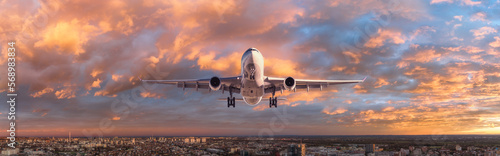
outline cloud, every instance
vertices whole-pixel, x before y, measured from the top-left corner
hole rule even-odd
[[[491,132],[491,124],[498,125],[498,96],[500,88],[499,60],[497,29],[491,25],[489,11],[478,1],[433,0],[429,3],[424,1],[383,1],[373,0],[300,2],[296,1],[268,1],[226,1],[52,1],[46,5],[39,5],[30,1],[14,2],[12,6],[0,11],[7,22],[0,23],[0,42],[16,41],[20,52],[16,59],[19,90],[26,93],[21,95],[27,104],[18,109],[45,110],[22,115],[26,126],[36,122],[41,127],[19,127],[27,133],[35,135],[86,129],[99,129],[97,123],[105,117],[122,130],[119,134],[167,133],[172,134],[215,134],[254,135],[261,129],[266,127],[274,112],[265,101],[255,107],[237,104],[237,109],[227,111],[225,103],[215,99],[228,96],[216,92],[184,90],[168,85],[142,85],[138,79],[175,79],[208,78],[212,76],[234,76],[239,74],[241,54],[249,47],[257,47],[265,57],[265,72],[266,76],[320,79],[360,79],[368,77],[364,83],[329,86],[324,91],[296,92],[286,91],[278,96],[289,99],[279,103],[277,110],[287,109],[287,117],[297,116],[294,122],[308,127],[286,127],[286,134],[379,134],[426,134],[431,129],[441,129],[450,134]],[[126,105],[128,99],[141,106],[131,110],[129,116],[120,116],[113,112],[111,104],[116,98]],[[439,14],[445,9],[468,14]],[[138,129],[132,127],[150,127],[154,125],[155,129]],[[1,48],[1,55],[7,55],[7,48]],[[129,121],[124,124],[112,118]],[[61,126],[40,124],[51,122]],[[7,60],[2,56],[0,64]],[[232,118],[228,122],[220,118]],[[38,18],[47,15],[48,19]],[[82,122],[69,122],[77,119]],[[0,74],[7,74],[3,69]],[[8,80],[0,79],[5,84]],[[6,91],[5,85],[0,90]]]
[[[214,53],[216,52],[212,52],[208,54],[202,54],[198,57],[198,61],[197,62],[200,67],[201,70],[212,70],[224,72],[228,74],[233,74],[235,75],[241,72],[241,66],[240,62],[241,56],[242,54],[238,52],[235,52],[226,57],[222,57],[218,59],[215,59],[216,54]]]
[[[391,30],[383,30],[379,29],[377,34],[376,36],[369,39],[365,44],[366,47],[373,48],[379,47],[383,45],[386,43],[400,44],[405,43],[404,37],[400,32]]]
[[[482,22],[489,21],[486,19],[487,17],[486,13],[482,12],[478,12],[474,14],[473,14],[470,19],[470,21],[484,21]]]
[[[467,5],[473,6],[481,4],[481,1],[477,1],[467,0],[462,0],[462,4]]]
[[[326,108],[321,112],[329,115],[333,115],[342,114],[348,111],[348,110],[343,108],[339,108],[333,111],[330,110]]]
[[[121,117],[116,116],[110,119],[116,121],[121,119]]]
[[[394,107],[387,107],[382,110],[383,111],[392,111],[396,108]]]
[[[100,84],[102,81],[98,79],[94,81],[91,86],[93,88],[100,88]]]
[[[43,95],[54,91],[54,89],[52,88],[44,88],[44,89],[38,92],[31,94],[31,96],[35,98],[37,97],[41,97]]]
[[[494,37],[495,39],[495,41],[489,43],[490,46],[495,48],[500,47],[500,37],[496,36]]]
[[[472,32],[475,37],[476,41],[477,40],[483,39],[486,35],[494,33],[497,33],[497,30],[493,28],[488,26],[483,26],[485,27],[482,27],[478,29],[473,29],[469,31]]]
[[[74,54],[78,55],[86,51],[81,47],[90,39],[88,38],[94,37],[99,29],[94,26],[86,24],[82,24],[79,20],[74,19],[69,22],[60,22],[56,24],[53,28],[45,30],[43,34],[43,40],[34,43],[34,48],[42,48],[55,49],[55,52]],[[62,37],[65,40],[61,40]]]
[[[439,58],[443,55],[439,53],[436,53],[436,50],[432,48],[426,48],[428,49],[418,50],[417,50],[415,54],[411,56],[405,57],[404,57],[402,61],[404,62],[408,62],[408,61],[424,63],[432,61],[435,59],[439,60]]]
[[[264,58],[265,66],[264,71],[265,69],[266,75],[273,76],[284,76],[282,75],[292,76],[296,78],[305,78],[306,76],[302,70],[301,72],[302,69],[298,63],[290,60],[281,59],[277,58]]]
[[[124,77],[123,75],[112,75],[112,80],[117,81],[118,81]]]
[[[74,98],[76,97],[75,92],[75,91],[69,88],[65,88],[67,89],[61,89],[57,91],[54,93],[58,100],[59,99],[67,99]]]
[[[444,2],[449,3],[453,3],[453,0],[433,0],[429,3],[431,4],[442,3]]]

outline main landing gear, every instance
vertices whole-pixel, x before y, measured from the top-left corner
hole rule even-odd
[[[227,98],[227,103],[228,107],[232,106],[234,109],[235,105],[235,97],[233,97],[232,93],[232,89],[230,86],[229,89],[230,97]]]
[[[275,98],[275,95],[276,87],[273,87],[272,97],[269,98],[269,107],[271,108],[273,105],[276,109],[277,107],[277,100],[278,100],[276,96]]]
[[[229,97],[227,98],[228,106],[228,107],[232,106],[234,109],[235,105],[235,97],[231,97],[233,98]]]
[[[269,100],[270,103],[269,104],[270,109],[273,105],[276,109],[277,105],[277,97],[270,97]]]

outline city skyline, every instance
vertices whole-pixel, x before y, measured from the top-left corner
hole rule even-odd
[[[30,155],[36,154],[41,155],[46,154],[50,155],[101,154],[119,154],[136,155],[140,154],[151,155],[163,154],[172,155],[200,155],[205,154],[228,155],[329,155],[337,154],[338,155],[395,155],[399,156],[412,155],[491,155],[500,154],[498,143],[499,136],[478,135],[476,136],[348,136],[326,137],[275,137],[271,138],[251,137],[120,137],[98,138],[74,138],[70,139],[66,138],[34,137],[20,137],[19,140],[21,147],[16,149],[4,148],[0,153],[7,155],[11,154]]]
[[[219,1],[32,1],[0,2],[2,21],[0,25],[0,46],[2,56],[7,56],[7,42],[16,40],[16,77],[17,81],[16,136],[66,136],[71,131],[72,137],[125,136],[259,136],[300,135],[409,135],[500,134],[500,8],[500,1],[444,0],[412,1],[387,0],[349,1]],[[241,74],[240,59],[244,51],[251,47],[258,48],[264,57],[264,71],[267,76],[321,79],[366,79],[365,83],[330,86],[322,91],[276,93],[278,97],[284,97],[288,101],[280,101],[278,108],[269,108],[265,101],[254,107],[237,102],[235,108],[227,108],[225,102],[216,99],[227,97],[227,93],[190,89],[182,90],[174,86],[142,84],[139,79],[185,79],[218,76],[223,77]],[[9,106],[0,104],[0,125],[8,127],[7,115]],[[0,74],[7,75],[6,67],[7,57],[0,57]],[[1,85],[0,93],[7,94],[7,85]],[[5,76],[0,78],[1,84],[8,84]],[[0,136],[8,136],[3,130]],[[5,96],[0,99],[7,101]]]

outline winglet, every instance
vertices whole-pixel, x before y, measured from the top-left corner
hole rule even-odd
[[[361,81],[364,82],[365,81],[367,77],[366,77]]]

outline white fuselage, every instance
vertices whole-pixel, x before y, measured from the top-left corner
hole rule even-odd
[[[258,50],[254,48],[250,48],[243,54],[241,62],[241,77],[242,75],[241,84],[242,84],[241,88],[241,92],[240,92],[243,97],[244,101],[248,104],[253,105],[257,104],[261,101],[264,94],[264,60],[262,54]]]

